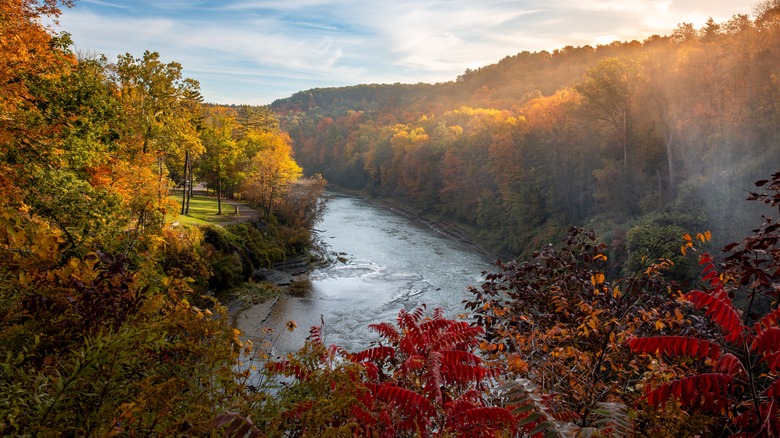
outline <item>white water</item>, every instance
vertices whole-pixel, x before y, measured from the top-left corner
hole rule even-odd
[[[471,247],[444,236],[432,228],[361,199],[331,194],[323,221],[317,225],[321,239],[331,253],[347,262],[337,261],[331,266],[314,271],[310,276],[311,289],[300,297],[284,296],[278,300],[264,324],[274,329],[274,349],[280,354],[299,349],[308,335],[309,327],[323,323],[324,340],[327,345],[335,344],[350,351],[358,351],[367,347],[376,335],[367,328],[370,323],[394,322],[401,307],[409,310],[425,303],[430,311],[440,306],[450,318],[465,312],[461,301],[470,297],[466,287],[481,284],[482,272],[491,269],[490,261]],[[298,328],[290,334],[284,327],[289,320],[296,321]]]

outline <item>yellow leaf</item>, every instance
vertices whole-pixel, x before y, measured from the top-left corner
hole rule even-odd
[[[619,298],[622,296],[622,292],[618,289],[620,288],[616,286],[613,290],[613,298]]]
[[[686,256],[687,246],[681,246],[681,251],[682,255]]]
[[[666,327],[665,326],[662,321],[658,320],[657,322],[656,320],[655,326],[656,330],[662,330]]]
[[[607,256],[603,254],[599,254],[594,257],[594,260],[598,260],[607,261]]]
[[[597,285],[603,283],[605,279],[605,277],[603,273],[596,273],[591,277],[591,281],[593,285]]]

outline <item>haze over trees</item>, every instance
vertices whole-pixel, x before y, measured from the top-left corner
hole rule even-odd
[[[732,208],[753,181],[773,172],[780,159],[778,93],[779,38],[774,2],[763,2],[757,9],[756,19],[740,14],[721,24],[710,20],[701,30],[683,22],[667,36],[600,46],[566,47],[550,52],[522,52],[485,67],[465,72],[457,81],[432,85],[371,85],[303,91],[271,105],[281,116],[283,128],[289,132],[301,164],[307,172],[317,172],[336,185],[395,198],[427,213],[441,215],[470,227],[483,240],[513,256],[531,251],[572,224],[593,224],[606,239],[618,239],[643,222],[712,230],[720,243],[746,233],[749,210]]]

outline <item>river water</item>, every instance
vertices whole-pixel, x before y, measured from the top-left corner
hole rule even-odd
[[[369,323],[394,322],[400,309],[410,310],[424,303],[429,309],[442,308],[447,316],[454,317],[465,312],[462,301],[471,295],[466,291],[469,285],[480,285],[483,271],[491,270],[490,260],[472,247],[445,236],[434,228],[362,199],[348,196],[328,194],[327,209],[323,219],[317,226],[319,237],[325,248],[335,260],[331,265],[314,271],[309,276],[310,283],[296,296],[283,296],[274,305],[265,321],[252,323],[273,327],[273,345],[278,355],[299,349],[303,344],[311,326],[322,325],[326,345],[334,344],[354,352],[367,348],[377,335],[368,329]],[[293,333],[285,329],[287,321],[295,321],[298,327]]]

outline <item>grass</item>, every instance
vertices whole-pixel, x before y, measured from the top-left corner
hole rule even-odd
[[[230,211],[231,207],[223,203],[223,215],[217,215],[218,207],[216,197],[199,195],[194,195],[190,200],[189,215],[178,215],[172,219],[172,222],[178,222],[179,224],[202,225],[217,224],[231,220],[231,216],[225,212]],[[182,198],[182,194],[175,194],[170,196],[177,204],[180,212]]]

